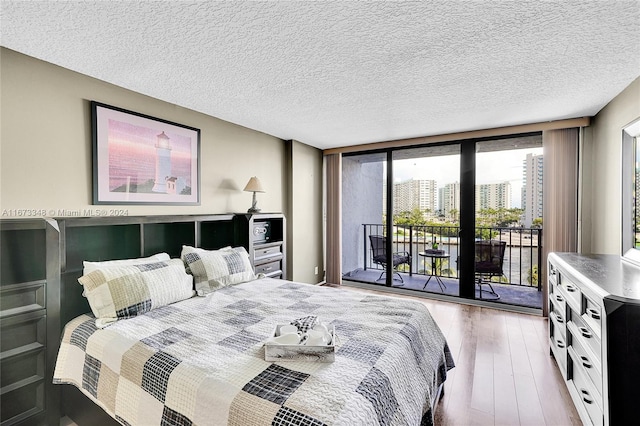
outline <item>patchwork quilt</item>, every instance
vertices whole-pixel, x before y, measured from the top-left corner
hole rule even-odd
[[[165,306],[136,317],[116,322],[105,329],[96,329],[94,316],[84,314],[68,323],[64,331],[54,374],[54,383],[74,385],[123,425],[415,425],[432,423],[431,400],[454,363],[443,335],[424,305],[419,302],[265,278],[224,288],[203,297],[196,297]],[[270,336],[276,324],[286,324],[309,315],[335,326],[337,344],[334,363],[297,361],[265,362],[263,344]]]

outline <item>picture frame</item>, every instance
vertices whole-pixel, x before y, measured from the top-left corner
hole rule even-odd
[[[161,205],[200,205],[200,129],[195,128],[127,110],[95,101],[91,101],[93,152],[93,204],[138,204]]]

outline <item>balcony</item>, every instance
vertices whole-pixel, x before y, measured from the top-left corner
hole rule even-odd
[[[459,226],[418,226],[394,225],[393,252],[408,252],[411,259],[411,265],[401,265],[397,270],[402,278],[402,283],[397,275],[394,275],[393,286],[417,291],[454,296],[459,296],[459,272],[457,259],[459,251]],[[493,228],[476,228],[476,238],[484,240],[500,240],[506,243],[502,277],[492,277],[491,284],[500,297],[494,302],[504,304],[537,309],[542,309],[541,277],[539,273],[543,259],[541,243],[542,229],[536,228]],[[384,235],[384,224],[362,224],[362,248],[358,250],[360,259],[357,267],[343,274],[343,279],[375,285],[385,285],[382,266],[374,263],[369,239],[369,235]],[[418,254],[435,247],[446,251],[449,256],[441,259],[432,259]],[[476,284],[476,297],[479,298],[479,289]],[[488,287],[483,285],[483,295],[486,296],[485,291]]]

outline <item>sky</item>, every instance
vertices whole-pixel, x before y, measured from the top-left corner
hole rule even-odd
[[[521,197],[523,170],[523,161],[528,153],[542,155],[542,147],[525,149],[480,153],[476,154],[476,167],[477,171],[476,184],[500,183],[507,181],[511,182],[512,196],[512,207],[521,208]],[[394,182],[400,182],[412,179],[423,180],[436,180],[439,188],[449,183],[460,181],[459,155],[444,156],[398,160],[394,161]]]

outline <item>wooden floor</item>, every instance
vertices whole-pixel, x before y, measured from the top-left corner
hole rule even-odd
[[[445,395],[438,405],[436,416],[436,425],[535,425],[582,425],[555,361],[549,354],[547,319],[539,316],[514,313],[481,307],[433,300],[412,296],[396,295],[419,301],[427,306],[445,335],[457,366],[450,371],[445,386]],[[375,291],[342,286],[348,290],[379,293]]]

